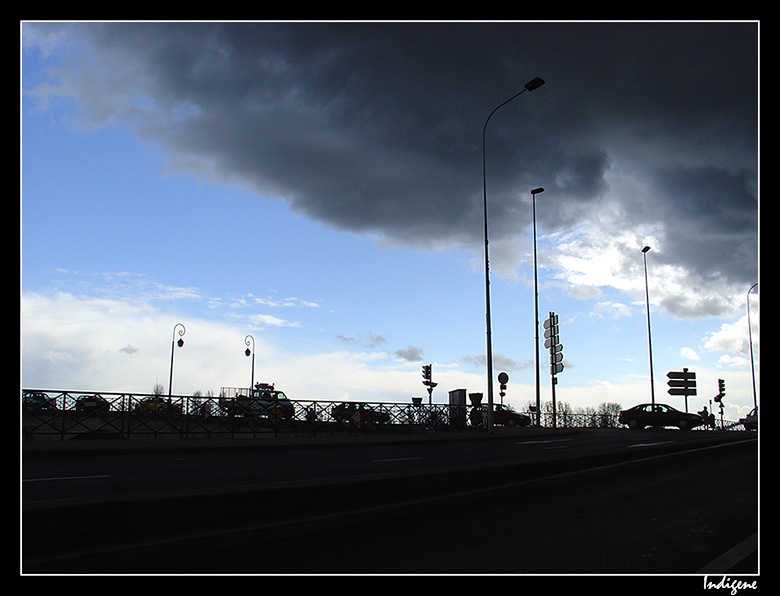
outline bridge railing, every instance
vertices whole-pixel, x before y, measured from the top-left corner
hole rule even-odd
[[[369,402],[340,402],[313,400],[282,400],[264,403],[256,409],[237,408],[232,398],[213,396],[164,396],[156,394],[35,390],[23,390],[21,407],[22,433],[23,440],[58,440],[114,438],[130,439],[149,438],[238,438],[285,434],[300,435],[321,435],[345,433],[472,432],[484,430],[484,416],[475,416],[471,406],[441,404]],[[540,422],[542,427],[573,428],[618,428],[617,416],[610,414],[557,414],[553,421],[552,414],[542,413]],[[725,421],[722,428],[741,428],[740,424]]]

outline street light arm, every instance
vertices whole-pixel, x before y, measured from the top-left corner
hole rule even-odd
[[[486,305],[486,325],[487,347],[486,355],[487,363],[487,378],[488,406],[487,426],[488,430],[492,430],[493,424],[493,398],[492,337],[490,303],[489,254],[487,202],[486,183],[486,131],[488,123],[494,114],[502,107],[526,91],[533,91],[545,83],[541,78],[537,77],[525,84],[523,89],[493,109],[485,121],[483,128],[482,139],[483,195],[484,240],[485,283]]]

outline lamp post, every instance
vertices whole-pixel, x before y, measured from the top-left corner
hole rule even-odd
[[[751,364],[752,383],[754,404],[754,408],[757,407],[756,384],[755,377],[753,353],[752,338],[752,330],[750,318],[749,297],[752,290],[758,286],[758,283],[754,283],[748,291],[746,299],[747,305],[748,328],[749,334],[749,344]]]
[[[487,126],[490,119],[496,111],[526,91],[533,91],[545,83],[538,76],[525,84],[523,89],[496,107],[489,115],[484,123],[482,137],[483,197],[484,243],[485,281],[486,307],[486,331],[487,349],[486,353],[487,363],[487,382],[488,404],[487,430],[492,431],[494,417],[493,408],[493,370],[492,339],[490,297],[488,234],[487,198],[486,187],[486,154],[485,143]]]
[[[244,340],[247,347],[245,351],[246,356],[248,357],[251,355],[252,359],[251,368],[251,373],[250,396],[254,386],[254,380],[255,358],[255,338],[251,335],[247,335]],[[250,339],[252,348],[249,348],[250,344]]]
[[[540,426],[540,373],[539,350],[539,326],[538,303],[537,253],[536,234],[536,218],[535,199],[536,195],[544,192],[544,188],[539,187],[535,189],[531,190],[532,200],[533,228],[534,268],[534,305],[535,321],[534,325],[535,333],[535,386],[536,408],[536,425]]]
[[[186,333],[186,328],[182,323],[178,323],[174,325],[172,338],[171,351],[171,357],[168,395],[169,401],[171,397],[172,383],[173,372],[174,352],[176,345],[181,348],[184,344],[183,339],[180,338]],[[181,327],[178,332],[180,339],[176,343],[175,341],[176,331],[179,326]]]
[[[642,250],[643,256],[646,293],[647,324],[648,328],[648,341],[649,351],[650,371],[651,403],[655,405],[654,394],[654,382],[653,369],[652,346],[651,337],[650,314],[649,296],[648,287],[647,268],[646,253],[650,250],[651,246],[645,246]]]

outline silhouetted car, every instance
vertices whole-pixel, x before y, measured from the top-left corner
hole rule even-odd
[[[705,420],[697,414],[681,412],[670,406],[656,403],[657,404],[641,404],[620,412],[618,418],[618,422],[632,429],[642,429],[648,426],[659,427],[677,427],[682,430],[688,430],[705,424]]]
[[[46,394],[41,392],[23,392],[22,399],[24,412],[41,411],[46,411],[57,410],[55,401]]]
[[[531,418],[524,414],[519,413],[510,407],[502,404],[494,404],[494,408],[493,423],[497,425],[516,426],[528,426],[531,422]],[[473,426],[480,426],[486,424],[488,411],[486,404],[472,408],[469,416]]]
[[[109,410],[109,402],[99,395],[93,395],[91,396],[83,396],[76,401],[75,408],[76,412],[101,412]]]
[[[143,399],[135,405],[134,412],[141,414],[181,414],[181,409],[179,405],[174,403],[169,403],[168,400],[158,396],[154,396]]]
[[[378,411],[365,404],[349,402],[351,403],[342,403],[333,407],[331,411],[331,416],[338,422],[349,422],[362,425],[365,424],[380,424],[389,422],[390,416],[389,412]]]
[[[295,414],[295,406],[282,391],[275,390],[273,385],[257,383],[255,388],[251,390],[236,388],[222,388],[223,397],[219,400],[220,408],[229,416],[253,417],[266,416],[275,421],[283,419],[293,419]]]
[[[739,422],[743,425],[746,430],[757,430],[758,420],[757,406],[745,417],[740,419]]]

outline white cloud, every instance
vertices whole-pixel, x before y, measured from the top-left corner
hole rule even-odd
[[[248,316],[249,322],[253,325],[261,328],[268,327],[298,327],[299,323],[289,321],[270,315],[258,314]]]
[[[748,355],[750,350],[749,343],[749,337],[747,323],[747,313],[734,323],[724,323],[718,331],[711,333],[705,341],[704,348],[708,350],[724,352],[741,355]],[[758,339],[758,313],[751,311],[751,319],[753,346],[754,354],[756,354],[759,343]]]
[[[691,348],[687,347],[680,348],[680,355],[684,358],[695,361],[701,360],[696,351]]]

